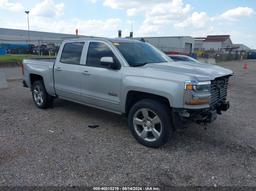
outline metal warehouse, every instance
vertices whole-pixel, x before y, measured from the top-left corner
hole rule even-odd
[[[24,30],[12,29],[8,29],[0,28],[0,44],[32,44],[36,45],[45,44],[51,44],[49,43],[59,44],[65,39],[69,38],[73,38],[77,36],[76,35],[66,34],[54,33],[44,32],[32,31]]]
[[[194,48],[194,38],[189,36],[168,36],[164,37],[140,37],[135,39],[143,39],[147,42],[155,46],[159,49],[167,53],[182,53],[189,54],[193,52]]]

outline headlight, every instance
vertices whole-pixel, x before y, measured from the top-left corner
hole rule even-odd
[[[185,95],[184,100],[186,105],[198,105],[209,104],[211,95],[210,93],[211,87],[211,82],[209,81],[202,82],[192,81],[186,81],[185,84]]]
[[[194,81],[186,81],[185,84],[185,90],[191,91],[202,92],[207,92],[205,91],[209,92],[211,87],[211,81],[200,82]]]

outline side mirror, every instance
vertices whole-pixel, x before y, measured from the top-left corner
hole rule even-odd
[[[100,60],[102,66],[108,67],[115,70],[119,70],[120,68],[120,64],[115,61],[113,57],[102,57]]]
[[[113,57],[102,57],[100,60],[101,64],[105,66],[109,66],[110,64],[114,63],[114,61]]]

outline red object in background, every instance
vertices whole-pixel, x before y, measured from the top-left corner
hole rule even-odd
[[[78,36],[78,29],[76,29],[76,36]]]
[[[244,64],[243,67],[243,69],[247,70],[248,68],[248,64]]]
[[[180,52],[172,51],[168,51],[170,52],[165,52],[165,54],[170,55],[179,54],[184,55],[188,55],[188,54]]]

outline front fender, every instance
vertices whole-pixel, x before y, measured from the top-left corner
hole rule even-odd
[[[153,94],[159,96],[165,97],[169,101],[170,105],[170,107],[178,108],[182,108],[183,106],[183,102],[184,84],[181,82],[174,81],[170,81],[154,78],[148,78],[137,76],[127,76],[124,78],[123,95],[122,95],[124,102],[123,100],[122,110],[125,111],[125,101],[127,97],[129,91],[136,91],[140,92]]]

